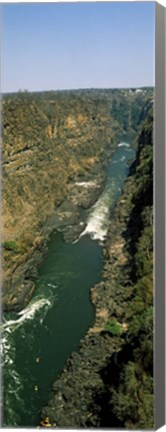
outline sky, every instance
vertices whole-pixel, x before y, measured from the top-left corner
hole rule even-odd
[[[117,88],[150,86],[154,85],[154,42],[155,2],[113,2],[79,3],[8,3],[2,5],[2,77],[1,82],[2,92],[12,92],[26,89],[30,91],[54,90],[84,88]]]

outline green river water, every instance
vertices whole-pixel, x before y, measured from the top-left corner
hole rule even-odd
[[[111,218],[111,212],[119,196],[128,172],[128,160],[134,157],[134,150],[126,143],[120,143],[117,147],[107,170],[107,180],[104,190],[95,205],[83,215],[88,225],[76,243],[65,243],[60,232],[51,235],[47,254],[41,266],[36,284],[37,287],[33,298],[25,309],[18,313],[5,313],[3,319],[2,349],[3,353],[3,427],[14,427],[38,426],[40,419],[40,412],[42,408],[48,401],[51,390],[51,385],[65,365],[66,360],[72,352],[78,349],[80,340],[93,323],[94,317],[94,309],[90,300],[90,289],[99,281],[103,262],[102,247]]]

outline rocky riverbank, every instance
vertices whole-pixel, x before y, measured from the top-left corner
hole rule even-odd
[[[19,311],[28,303],[35,289],[35,280],[37,276],[39,267],[47,250],[47,246],[49,241],[49,237],[52,231],[59,230],[63,232],[64,241],[69,242],[75,241],[86,227],[86,223],[81,220],[81,210],[90,208],[98,198],[104,186],[105,180],[105,175],[103,170],[103,174],[96,175],[87,180],[79,182],[70,182],[68,189],[69,191],[68,198],[59,204],[59,205],[46,220],[42,227],[40,229],[40,234],[36,237],[32,247],[27,251],[22,251],[22,253],[13,251],[12,273],[11,270],[11,265],[6,274],[4,285],[4,291],[3,304],[6,311],[12,310]],[[11,255],[12,251],[10,251],[10,264],[11,262]]]

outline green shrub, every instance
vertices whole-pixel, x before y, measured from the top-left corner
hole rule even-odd
[[[19,252],[20,250],[19,246],[17,244],[15,241],[5,241],[3,244],[4,249],[7,251],[15,252]]]
[[[122,332],[122,330],[119,323],[114,319],[107,321],[107,323],[105,325],[105,330],[107,331],[112,335],[116,336],[120,336]]]
[[[15,249],[17,246],[15,242],[13,241],[5,241],[3,244],[4,249],[7,250],[15,250]]]

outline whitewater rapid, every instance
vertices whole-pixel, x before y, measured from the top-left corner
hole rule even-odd
[[[130,144],[125,142],[120,142],[122,143],[119,143],[117,147],[125,147],[129,148],[130,146]]]
[[[89,234],[93,240],[100,240],[101,242],[105,239],[107,232],[109,224],[109,213],[110,209],[111,197],[113,194],[115,189],[116,183],[114,179],[113,179],[110,186],[104,192],[93,207],[91,211],[87,221],[87,225],[84,231],[81,233],[80,238],[84,235]]]
[[[111,162],[112,169],[110,170],[106,185],[103,192],[95,204],[90,211],[87,220],[87,225],[84,231],[80,234],[79,238],[74,242],[76,243],[83,235],[90,235],[93,240],[98,240],[102,243],[106,237],[110,221],[110,212],[113,208],[118,197],[120,196],[123,184],[123,176],[127,168],[127,162],[129,158],[129,153],[134,151],[130,148],[130,144],[125,142],[118,143],[118,145],[114,155]],[[117,169],[114,165],[121,167],[119,173],[117,173]],[[82,184],[83,188],[85,186]]]
[[[39,314],[39,320],[40,324],[42,324],[46,314],[48,310],[53,304],[53,299],[48,299],[44,297],[38,297],[31,301],[26,308],[16,314],[14,319],[4,320],[4,321],[0,328],[1,332],[1,355],[2,365],[5,364],[11,365],[14,363],[15,353],[15,347],[12,343],[12,333],[18,329],[19,327],[23,325],[30,320],[33,320],[37,313]],[[12,371],[13,376],[16,376],[17,374],[15,371]],[[18,384],[19,378],[18,375],[16,384]],[[40,312],[42,308],[42,315]],[[25,337],[25,334],[22,335]]]

